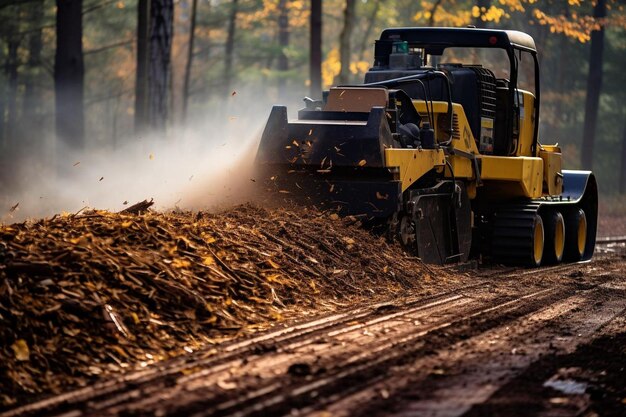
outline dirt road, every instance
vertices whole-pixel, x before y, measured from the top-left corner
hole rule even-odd
[[[194,354],[4,413],[0,417],[38,415],[88,416],[158,416],[167,415],[214,416],[308,415],[313,416],[411,416],[512,416],[516,415],[559,416],[626,415],[626,276],[623,271],[626,261],[622,251],[612,248],[588,263],[530,270],[496,269],[470,270],[471,284],[457,287],[450,291],[419,297],[408,294],[295,323],[245,339],[232,341]]]

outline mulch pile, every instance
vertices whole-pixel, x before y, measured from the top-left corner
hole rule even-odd
[[[95,211],[26,223],[0,226],[0,409],[87,383],[104,375],[148,365],[154,362],[193,351],[224,338],[261,328],[299,310],[327,310],[376,295],[399,294],[410,288],[423,288],[430,277],[440,282],[450,278],[443,270],[425,266],[404,254],[401,249],[359,228],[357,219],[306,209],[267,209],[245,204],[223,213],[114,213]]]

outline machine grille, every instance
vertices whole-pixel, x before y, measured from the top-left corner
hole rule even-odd
[[[480,67],[472,67],[476,73],[479,85],[481,108],[481,116],[494,119],[496,115],[496,78],[492,71],[488,69]]]

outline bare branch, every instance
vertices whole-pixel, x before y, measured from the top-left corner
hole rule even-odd
[[[94,11],[96,11],[109,5],[117,2],[117,0],[107,0],[103,2],[83,9],[82,14],[83,16]]]
[[[104,51],[122,46],[128,45],[133,43],[136,40],[133,38],[106,45],[96,48],[84,51],[83,55],[87,55],[99,53]]]
[[[115,92],[110,94],[94,96],[85,99],[84,104],[85,107],[91,106],[91,105],[117,98],[126,95],[134,93],[134,88],[130,88],[132,89],[127,89]]]

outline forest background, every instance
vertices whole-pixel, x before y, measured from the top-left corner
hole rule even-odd
[[[58,190],[81,162],[81,155],[97,154],[105,157],[103,164],[117,165],[113,157],[130,144],[140,143],[148,161],[160,156],[152,142],[167,143],[166,150],[181,147],[189,135],[208,146],[192,148],[196,163],[201,163],[226,142],[220,135],[228,135],[232,147],[237,147],[237,135],[258,136],[258,129],[266,119],[273,103],[289,103],[292,118],[304,95],[319,99],[322,90],[339,83],[360,82],[373,61],[373,44],[383,28],[397,26],[468,26],[521,30],[533,36],[538,46],[541,70],[541,99],[540,140],[544,143],[558,142],[563,148],[565,168],[595,170],[601,191],[606,196],[626,194],[626,16],[624,0],[416,0],[139,0],[0,0],[0,198],[2,221],[11,221],[7,214],[48,197],[33,185],[54,179]],[[120,188],[142,174],[140,165],[131,160],[116,169],[125,175],[114,187]],[[106,178],[95,174],[93,188]],[[189,164],[184,157],[175,162],[181,166]],[[54,186],[46,188],[48,194],[56,193]],[[142,184],[145,196],[152,193]],[[28,204],[25,194],[33,194]]]

